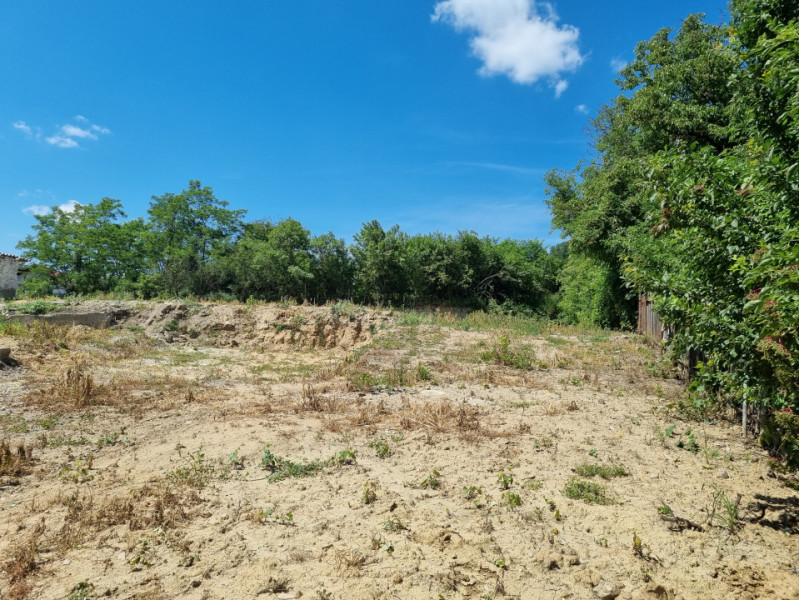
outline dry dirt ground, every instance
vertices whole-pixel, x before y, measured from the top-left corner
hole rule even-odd
[[[49,599],[324,599],[595,598],[610,599],[799,598],[799,495],[770,470],[771,459],[729,421],[687,421],[678,408],[687,391],[655,349],[630,334],[571,330],[518,319],[474,315],[469,318],[367,310],[347,304],[322,307],[180,303],[83,302],[68,308],[75,311],[113,311],[117,325],[106,329],[3,324],[0,346],[12,349],[0,374],[0,537],[0,597]]]

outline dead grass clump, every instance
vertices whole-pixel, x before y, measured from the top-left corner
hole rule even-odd
[[[349,550],[337,550],[335,554],[337,565],[340,569],[347,570],[356,570],[361,568],[370,562],[371,558],[369,554],[360,551],[356,549],[351,549]]]
[[[29,393],[23,400],[29,403],[49,408],[56,406],[79,409],[97,405],[120,405],[119,390],[108,386],[96,384],[85,363],[80,360],[73,360],[69,366],[60,373],[49,387]]]
[[[449,400],[436,403],[425,403],[419,402],[415,403],[405,400],[397,414],[402,428],[407,430],[424,429],[440,433],[452,431],[473,432],[480,430],[479,413],[477,409],[466,404],[457,405]]]
[[[302,390],[302,394],[297,407],[299,411],[308,412],[336,412],[339,407],[338,402],[333,398],[323,396],[321,391],[316,389],[311,383],[303,383]]]
[[[203,501],[194,490],[177,490],[165,482],[132,490],[127,497],[114,497],[97,504],[91,494],[81,494],[78,490],[71,495],[59,498],[59,503],[66,506],[65,525],[60,535],[63,538],[75,538],[75,534],[79,532],[83,535],[89,532],[97,533],[119,525],[126,525],[132,531],[157,528],[168,529],[174,528],[190,519],[189,509]]]
[[[18,444],[15,450],[12,450],[11,446],[7,440],[2,440],[0,443],[0,476],[20,476],[28,473],[33,460],[32,453],[32,448],[26,446],[22,443]]]
[[[38,539],[37,533],[12,547],[8,558],[3,566],[3,570],[7,576],[10,586],[5,593],[7,597],[14,600],[25,598],[30,592],[32,588],[26,581],[27,577],[38,569]]]

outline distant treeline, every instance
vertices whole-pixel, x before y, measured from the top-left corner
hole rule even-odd
[[[33,262],[30,273],[21,286],[21,293],[32,296],[49,294],[58,289],[74,294],[112,293],[142,298],[195,296],[204,298],[278,300],[288,298],[316,303],[347,299],[361,303],[401,306],[424,304],[446,304],[480,308],[494,306],[506,311],[553,316],[557,309],[558,275],[566,259],[566,244],[548,250],[538,241],[499,240],[464,231],[455,236],[437,233],[410,236],[395,226],[385,230],[378,221],[365,222],[350,246],[332,233],[314,236],[296,220],[244,222],[245,211],[232,209],[198,181],[190,181],[187,190],[152,198],[147,218],[127,219],[119,201],[106,198],[95,204],[77,205],[71,213],[54,207],[50,214],[38,216],[32,233],[18,245]]]

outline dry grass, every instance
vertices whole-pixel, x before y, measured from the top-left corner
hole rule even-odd
[[[336,563],[339,568],[343,570],[359,570],[372,560],[372,556],[359,550],[355,549],[342,550],[340,549],[335,552]]]
[[[480,431],[479,410],[466,404],[457,404],[449,400],[435,403],[423,402],[412,402],[406,399],[400,410],[396,412],[401,427],[408,430],[421,429],[439,433],[458,431],[462,433]]]
[[[30,467],[33,461],[32,448],[27,446],[23,443],[18,444],[14,451],[7,440],[2,440],[0,443],[0,476],[18,476],[26,474],[30,471]]]
[[[21,540],[12,546],[3,565],[3,571],[7,577],[8,586],[3,597],[12,600],[21,600],[28,597],[33,587],[28,583],[27,578],[39,568],[39,538],[43,531],[43,520],[27,539]]]

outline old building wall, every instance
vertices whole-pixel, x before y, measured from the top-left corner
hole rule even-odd
[[[14,296],[18,282],[18,262],[17,257],[5,255],[0,255],[0,297],[10,298]]]

